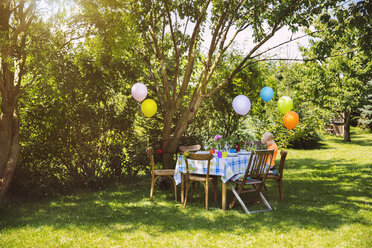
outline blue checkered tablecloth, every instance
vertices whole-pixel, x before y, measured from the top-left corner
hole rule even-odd
[[[226,182],[235,175],[244,174],[249,161],[250,155],[241,155],[234,157],[221,158],[215,157],[211,160],[210,169],[210,175],[221,176],[221,181]],[[194,174],[206,174],[207,170],[208,161],[204,160],[192,160],[188,159],[188,163],[190,172]],[[181,154],[178,158],[175,170],[174,178],[177,184],[181,183],[181,173],[186,173],[186,167],[185,162]]]

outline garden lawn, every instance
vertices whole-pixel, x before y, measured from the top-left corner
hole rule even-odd
[[[372,247],[372,218],[371,177],[372,155],[372,135],[353,128],[352,143],[344,144],[341,137],[327,136],[325,142],[325,147],[318,150],[289,150],[284,177],[284,192],[285,204],[281,204],[277,190],[277,185],[273,182],[268,183],[267,199],[273,207],[273,211],[248,215],[237,205],[234,209],[225,212],[214,206],[211,196],[210,203],[211,207],[209,211],[204,210],[202,187],[193,199],[184,210],[182,205],[173,201],[172,191],[162,191],[156,189],[153,202],[149,200],[150,181],[148,176],[134,181],[129,181],[113,188],[94,192],[84,190],[72,195],[38,201],[26,202],[14,199],[7,208],[0,209],[0,247],[189,247]],[[229,201],[232,194],[229,190]]]

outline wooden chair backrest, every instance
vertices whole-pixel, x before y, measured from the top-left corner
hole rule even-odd
[[[199,145],[182,146],[179,146],[179,149],[182,153],[187,151],[192,152],[199,151],[201,149],[201,145],[197,144]]]
[[[281,150],[280,154],[281,154],[280,162],[279,167],[279,174],[281,178],[283,174],[283,172],[284,166],[287,154],[288,154],[288,152],[284,150]]]
[[[251,141],[247,141],[247,151],[252,151],[253,149],[258,150],[262,150],[263,148],[263,143],[260,141],[255,141],[249,140]]]
[[[151,174],[153,174],[155,167],[153,153],[153,149],[152,147],[148,147],[147,150],[151,166]]]
[[[243,180],[243,184],[244,184],[248,177],[261,180],[261,181],[265,182],[268,171],[269,171],[271,162],[274,154],[274,150],[257,150],[252,152]],[[269,160],[269,162],[268,163],[265,161]]]
[[[209,179],[210,163],[210,162],[213,158],[213,155],[211,154],[189,154],[189,155],[186,160],[185,158],[186,172],[186,176],[188,177],[190,173],[189,172],[188,159],[193,160],[208,160],[207,170],[206,177],[207,181]]]

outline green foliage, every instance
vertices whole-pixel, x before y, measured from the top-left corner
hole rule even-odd
[[[103,40],[95,39],[86,42],[86,49],[82,50],[79,46],[74,49],[74,53],[70,53],[68,47],[54,51],[46,50],[41,54],[35,54],[35,63],[46,61],[48,56],[52,57],[45,70],[41,71],[39,76],[33,85],[29,87],[20,100],[20,111],[23,118],[22,133],[22,140],[23,152],[20,160],[20,164],[15,174],[13,192],[41,195],[71,190],[75,187],[85,187],[94,188],[99,187],[113,180],[121,179],[125,175],[132,175],[148,169],[148,163],[144,159],[145,149],[138,154],[138,147],[145,147],[146,141],[145,137],[138,139],[134,134],[134,123],[137,105],[132,99],[130,94],[131,84],[128,80],[135,80],[135,68],[131,67],[130,61],[115,58],[110,49],[102,46]],[[54,37],[49,33],[53,44],[63,38],[57,33]],[[139,162],[135,167],[131,162]]]
[[[39,73],[25,75],[25,85],[35,80],[20,99],[20,111],[23,119],[22,134],[23,151],[19,167],[16,172],[13,191],[28,192],[32,189],[34,194],[42,195],[82,186],[96,188],[127,175],[136,175],[148,172],[149,166],[145,148],[150,145],[157,151],[165,138],[171,138],[183,113],[188,110],[193,94],[209,93],[227,78],[244,57],[238,52],[234,51],[223,54],[206,86],[205,92],[198,91],[203,70],[210,67],[219,50],[213,51],[207,66],[207,54],[200,47],[202,43],[202,34],[210,23],[212,31],[222,14],[229,14],[232,18],[225,21],[225,26],[230,21],[243,30],[250,27],[254,30],[253,39],[257,41],[264,38],[266,29],[288,24],[291,30],[297,30],[299,26],[310,26],[311,16],[338,1],[303,1],[298,6],[292,1],[269,1],[258,4],[254,1],[242,1],[242,6],[238,7],[239,1],[212,1],[211,20],[204,20],[193,47],[197,47],[189,81],[180,104],[171,116],[170,133],[167,137],[163,136],[165,117],[172,103],[166,101],[166,93],[179,94],[188,61],[188,48],[191,34],[183,30],[187,21],[192,26],[200,16],[205,1],[98,1],[82,0],[75,12],[58,14],[56,18],[60,23],[44,24],[41,19],[34,25],[32,34],[39,42],[32,43],[28,60],[35,67],[40,69]],[[195,119],[189,121],[189,126],[181,140],[181,144],[200,144],[220,132],[230,142],[249,139],[259,139],[263,132],[272,131],[281,146],[285,147],[291,142],[302,141],[302,145],[316,136],[315,131],[320,124],[316,121],[319,113],[307,114],[307,109],[302,109],[299,98],[295,102],[302,121],[297,129],[289,132],[282,126],[281,115],[276,111],[275,101],[289,89],[293,89],[291,84],[282,89],[282,84],[276,77],[277,72],[275,65],[263,63],[248,64],[225,88],[213,97],[205,100]],[[130,97],[130,88],[136,82],[144,82],[148,87],[149,97],[158,103],[158,113],[152,118],[144,118],[137,103]],[[251,118],[243,117],[236,114],[231,107],[232,99],[239,94],[247,95],[252,100]],[[159,53],[154,51],[153,39],[157,39],[160,45],[168,78],[164,81],[173,83],[168,92],[161,73],[163,69],[159,59]],[[275,99],[266,105],[259,97],[259,91],[264,86],[271,86],[276,93]],[[175,42],[180,54],[179,69],[175,69],[176,59],[172,37],[169,33],[168,9],[174,22]],[[161,155],[154,153],[156,162],[161,161]],[[75,34],[73,42],[69,42],[68,35]],[[222,43],[217,46],[223,47],[227,43]],[[295,99],[297,94],[289,94]]]
[[[366,96],[366,100],[362,108],[360,108],[361,112],[361,117],[359,120],[359,125],[365,129],[368,128],[372,131],[372,93],[371,93]],[[368,92],[372,92],[372,80],[370,81],[369,81],[367,86],[368,88]]]
[[[355,9],[355,5],[351,4],[349,8],[339,8],[333,13],[323,13],[318,20],[314,22],[314,27],[320,32],[312,33],[314,39],[310,40],[310,48],[304,49],[304,58],[310,60],[302,66],[301,71],[303,72],[302,83],[298,83],[301,92],[305,95],[317,106],[331,112],[337,116],[342,112],[340,116],[344,119],[345,125],[345,141],[350,141],[349,130],[350,124],[353,116],[362,105],[368,91],[367,83],[371,78],[372,65],[369,54],[369,49],[362,45],[366,34],[360,30],[364,30],[370,33],[370,24],[365,23],[367,17],[360,13],[351,14]],[[355,28],[355,23],[352,25],[356,18],[361,18],[361,28]]]

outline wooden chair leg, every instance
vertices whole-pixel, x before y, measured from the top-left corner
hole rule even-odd
[[[150,200],[152,200],[153,196],[155,181],[155,176],[152,176],[151,186],[150,195]]]
[[[233,208],[233,207],[235,204],[237,200],[236,196],[234,196],[234,197],[230,203],[229,206],[230,209]]]
[[[209,189],[208,180],[205,184],[205,209],[208,210],[208,197],[209,199],[208,195]]]
[[[170,177],[172,182],[173,182],[174,188],[175,201],[177,202],[177,186],[175,181],[173,177],[174,176],[168,176]]]
[[[278,181],[279,192],[282,204],[284,204],[284,200],[282,188],[282,181],[280,181],[282,180]]]
[[[185,194],[184,203],[184,207],[183,205],[184,209],[187,203],[188,194],[189,188],[190,184],[189,186],[189,182],[187,179],[186,184]]]
[[[234,188],[230,182],[227,182],[229,186],[230,186],[233,193],[235,197],[233,198],[237,200],[238,200],[241,205],[246,213],[249,214],[251,213],[249,211],[240,197],[238,193],[235,189],[236,187]],[[230,208],[232,208],[233,205],[230,204],[231,207]]]
[[[235,186],[235,190],[239,196],[242,191],[244,187],[244,185],[240,185],[240,188],[239,185],[237,185]],[[229,205],[230,210],[235,204],[237,200],[238,200],[236,196],[234,196],[234,197],[230,204]]]
[[[214,186],[213,184],[214,191],[215,201],[216,206],[218,206],[217,196],[218,194],[218,188],[217,190],[218,182],[216,177],[213,181]]]
[[[181,202],[183,205],[185,192],[184,178],[184,174],[182,173],[181,173]]]
[[[267,191],[267,188],[265,183],[264,186],[265,191]]]

